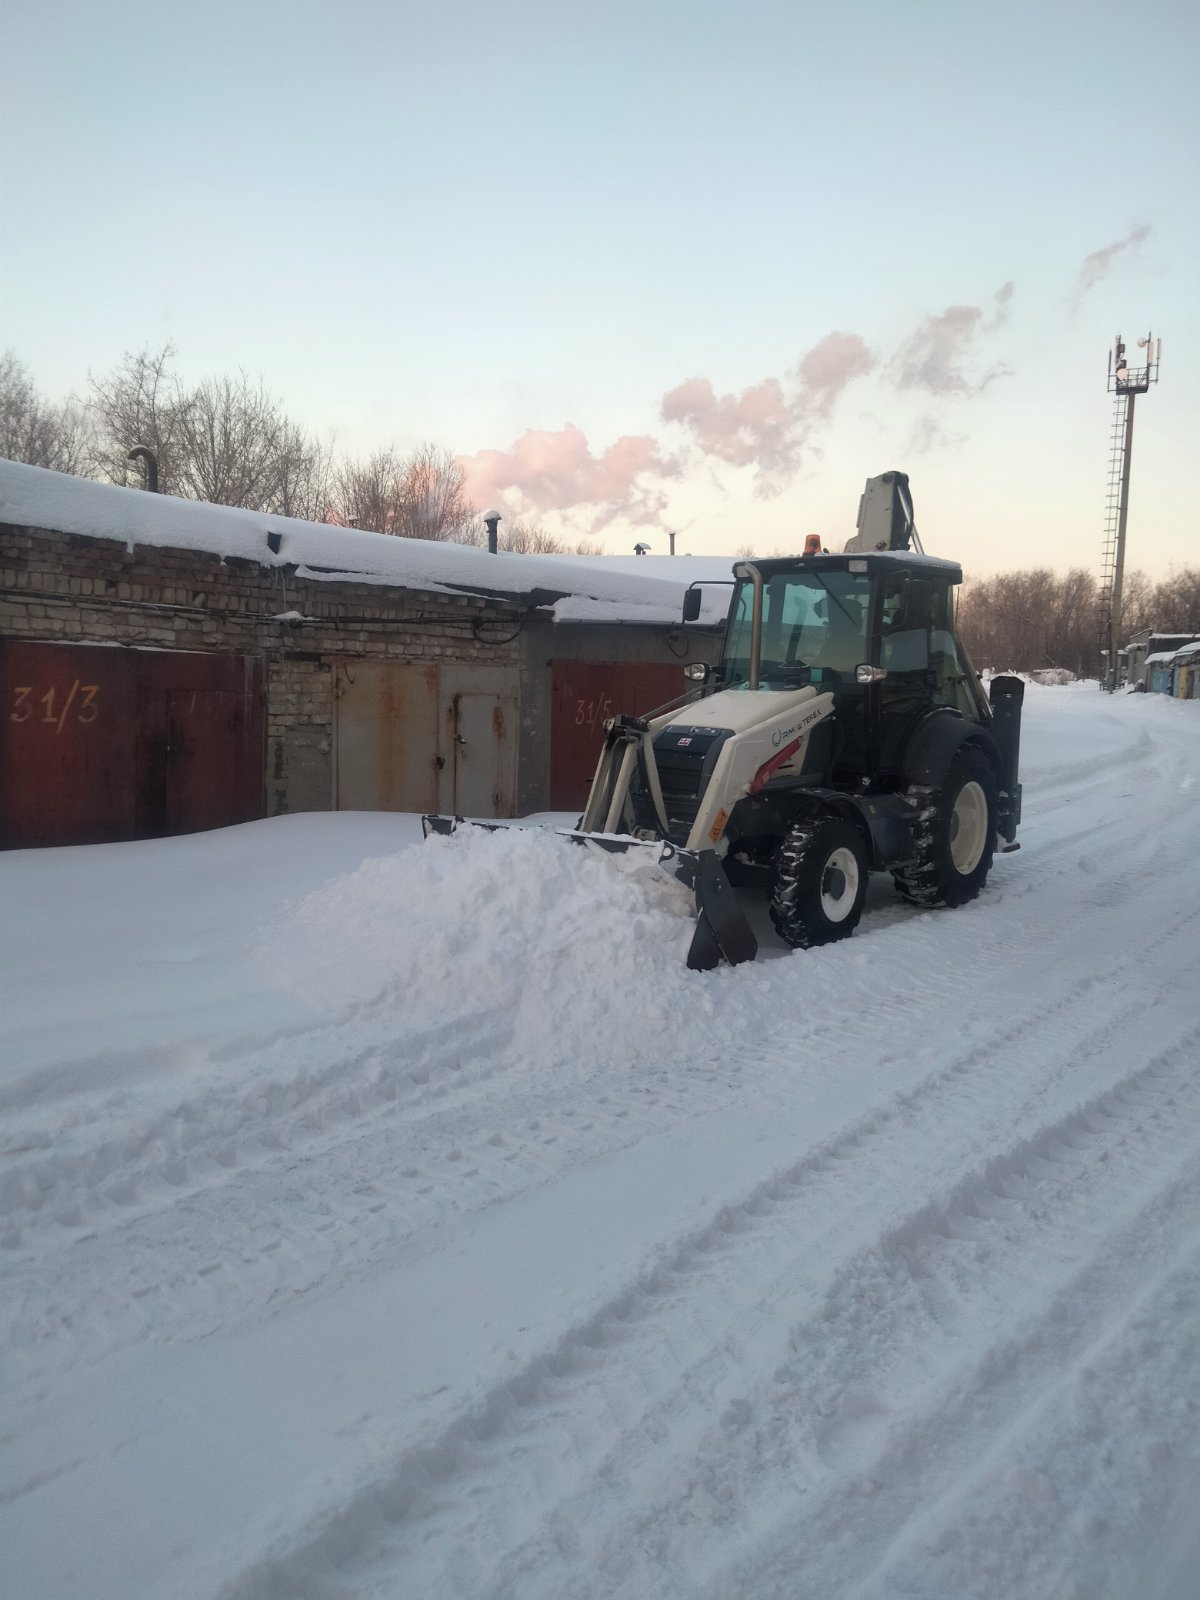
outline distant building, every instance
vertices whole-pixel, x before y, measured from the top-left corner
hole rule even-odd
[[[1174,669],[1174,693],[1177,698],[1200,700],[1200,639],[1183,646],[1175,655],[1173,663]]]
[[[1170,651],[1152,653],[1147,656],[1145,664],[1145,682],[1147,690],[1152,693],[1172,695],[1174,686],[1174,653]]]
[[[1145,682],[1145,663],[1148,652],[1152,629],[1146,628],[1133,634],[1126,645],[1119,652],[1118,681],[1130,686],[1136,686]]]
[[[1168,633],[1144,628],[1134,635],[1120,653],[1122,664],[1121,678],[1128,686],[1135,687],[1141,685],[1152,692],[1173,693],[1167,679],[1173,680],[1173,673],[1168,671],[1178,651],[1187,645],[1200,640],[1200,632]]]

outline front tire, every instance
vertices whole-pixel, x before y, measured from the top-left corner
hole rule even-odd
[[[898,892],[911,903],[923,906],[960,906],[978,897],[992,865],[997,823],[997,790],[994,769],[980,749],[966,745],[955,754],[940,788],[914,787],[907,791],[920,810],[914,829],[915,856],[893,874]]]
[[[774,857],[771,872],[770,915],[780,937],[793,948],[809,948],[849,937],[860,919],[866,895],[869,865],[861,832],[855,824],[838,817],[822,816],[797,821],[785,836]]]

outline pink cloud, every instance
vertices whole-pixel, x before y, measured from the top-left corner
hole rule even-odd
[[[738,467],[778,458],[787,448],[787,435],[791,420],[779,381],[770,378],[738,395],[717,396],[709,379],[693,377],[669,392],[662,399],[660,413],[664,422],[678,422],[687,428],[701,451]]]
[[[790,394],[776,378],[768,378],[738,394],[717,395],[710,380],[694,377],[664,395],[659,411],[663,421],[684,426],[700,453],[736,467],[753,466],[757,472],[756,491],[763,495],[779,493],[798,469],[804,449],[812,447],[817,429],[828,422],[837,401],[848,384],[871,370],[876,361],[863,340],[856,334],[833,332],[813,346],[788,373]]]
[[[1000,329],[1006,322],[1014,285],[1009,281],[995,294],[992,316],[986,319],[983,306],[952,305],[940,313],[926,317],[900,347],[888,365],[892,380],[899,389],[923,391],[938,396],[969,396],[981,394],[994,380],[1009,373],[1002,363],[976,376],[969,371],[977,356],[980,336]]]
[[[679,476],[679,461],[662,455],[658,442],[649,435],[621,437],[600,454],[593,453],[582,430],[570,423],[558,430],[528,430],[506,451],[491,449],[457,458],[465,474],[467,494],[479,506],[515,497],[517,510],[528,513],[564,512],[587,504],[597,507],[592,532],[621,517],[642,524],[656,522],[666,504],[666,494],[652,486],[654,481]]]
[[[794,405],[797,416],[807,420],[827,420],[842,392],[853,379],[869,374],[875,364],[875,359],[864,340],[856,334],[835,331],[827,335],[807,352],[791,371],[800,386]]]

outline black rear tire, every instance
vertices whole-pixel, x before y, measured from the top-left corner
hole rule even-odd
[[[911,903],[923,906],[960,906],[978,897],[992,866],[997,824],[997,780],[991,763],[980,749],[965,745],[952,758],[942,786],[912,786],[907,792],[919,810],[914,830],[915,855],[892,874],[899,893]]]
[[[837,816],[819,816],[800,820],[792,826],[777,849],[771,868],[770,915],[779,936],[793,948],[809,948],[849,937],[861,917],[868,882],[869,862],[861,831],[855,824]]]

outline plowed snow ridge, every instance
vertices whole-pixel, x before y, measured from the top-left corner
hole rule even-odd
[[[916,913],[876,884],[860,931],[847,944],[706,975],[687,974],[688,897],[641,862],[603,859],[540,831],[480,834],[394,850],[382,818],[296,818],[186,841],[8,857],[0,870],[13,924],[0,1165],[6,1424],[0,1447],[0,1536],[14,1593],[38,1597],[606,1597],[922,1596],[924,1600],[1195,1596],[1200,1464],[1200,1014],[1193,977],[1200,915],[1200,708],[1143,697],[1109,700],[1091,689],[1031,691],[1026,713],[1023,851],[999,860],[982,900],[955,913]],[[103,906],[134,876],[164,896],[130,912],[119,962]],[[79,989],[54,986],[67,950]]]

